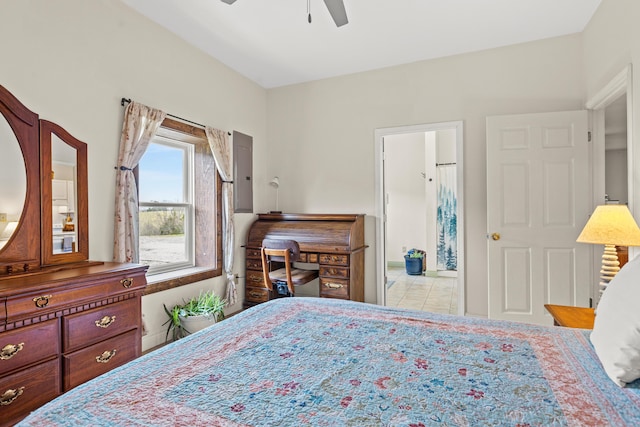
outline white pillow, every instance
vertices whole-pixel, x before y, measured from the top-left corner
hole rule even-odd
[[[594,328],[590,336],[591,341],[600,360],[607,374],[617,385],[622,386],[640,378],[640,257],[639,255],[625,265],[611,281],[604,292],[597,307]]]

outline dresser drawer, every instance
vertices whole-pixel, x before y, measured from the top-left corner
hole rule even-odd
[[[255,271],[247,270],[246,273],[246,281],[245,285],[248,287],[264,287],[264,279],[263,272],[261,271]]]
[[[261,259],[251,259],[247,258],[246,261],[246,267],[247,269],[256,270],[262,271],[262,264]]]
[[[60,362],[58,358],[52,360],[18,372],[0,379],[0,425],[6,422],[10,425],[27,415],[31,411],[41,406],[61,393],[60,380]]]
[[[137,328],[141,317],[139,300],[135,298],[76,314],[65,316],[63,319],[63,351],[66,352],[95,343],[120,334],[126,331]]]
[[[52,320],[0,334],[0,375],[9,372],[56,355],[60,352],[59,337],[59,323],[57,319]]]
[[[336,265],[349,266],[349,259],[348,255],[325,254],[319,254],[319,263],[322,264]]]
[[[257,303],[261,303],[269,300],[269,292],[267,288],[261,287],[245,287],[245,300],[249,302]]]
[[[349,267],[337,267],[322,265],[319,269],[319,275],[322,277],[327,277],[342,278],[349,279]]]
[[[136,358],[139,353],[139,349],[140,345],[139,340],[138,331],[134,330],[88,347],[68,354],[63,355],[64,377],[65,378],[64,389],[66,391],[95,377]]]
[[[326,278],[320,277],[320,289],[319,293],[321,297],[325,297],[345,299],[349,299],[349,280],[330,278]]]
[[[261,250],[259,249],[246,249],[246,258],[261,259]]]
[[[93,283],[89,286],[70,287],[64,288],[59,287],[38,293],[27,294],[14,298],[8,298],[6,303],[7,315],[8,320],[23,317],[28,317],[45,313],[54,312],[69,306],[71,300],[76,307],[81,301],[98,300],[144,287],[146,283],[145,275],[133,276],[118,275],[100,282]]]

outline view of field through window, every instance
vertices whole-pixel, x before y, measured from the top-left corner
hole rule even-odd
[[[187,249],[187,239],[185,233],[188,217],[188,208],[170,205],[188,202],[186,180],[186,163],[187,153],[184,147],[175,145],[151,142],[139,164],[139,197],[140,201],[139,218],[139,242],[140,262],[151,267],[165,265],[173,263],[183,263],[189,261],[189,253]]]
[[[186,243],[184,229],[185,214],[183,208],[145,208],[140,210],[139,218],[140,220],[140,234],[139,236],[140,262],[150,266],[155,266],[178,262],[184,262],[188,261],[185,251]]]

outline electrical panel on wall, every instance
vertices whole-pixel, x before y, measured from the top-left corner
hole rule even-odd
[[[253,138],[240,132],[233,131],[233,153],[234,175],[234,212],[239,213],[253,213],[253,188],[252,165],[252,150]]]

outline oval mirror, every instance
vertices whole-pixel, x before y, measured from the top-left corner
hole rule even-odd
[[[39,130],[39,122],[38,115],[27,108],[5,88],[0,84],[0,176],[3,180],[0,184],[0,220],[2,247],[0,251],[0,275],[16,273],[39,268],[41,264],[41,230]]]
[[[17,228],[18,222],[21,216],[25,202],[27,185],[25,162],[19,143],[12,129],[9,124],[1,114],[0,117],[0,183],[10,183],[10,185],[0,185],[0,252],[5,246]]]

